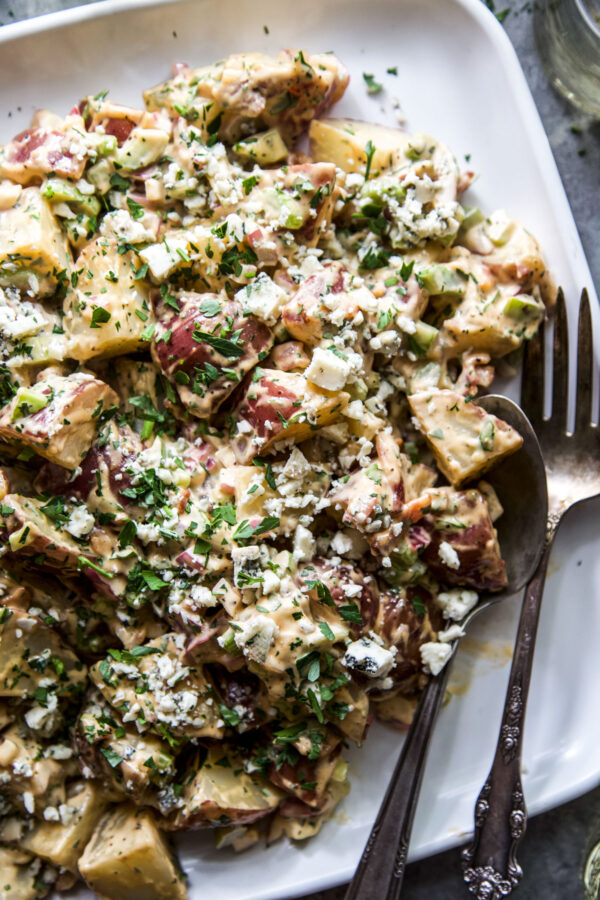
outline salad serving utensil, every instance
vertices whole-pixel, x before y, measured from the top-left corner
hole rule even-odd
[[[410,836],[428,750],[435,723],[445,694],[451,659],[442,672],[429,680],[424,690],[380,809],[353,879],[344,900],[394,900],[400,895],[406,863]],[[475,616],[501,599],[522,589],[535,572],[544,547],[547,513],[547,489],[544,465],[536,436],[529,422],[518,406],[506,397],[489,395],[477,401],[487,411],[505,420],[523,436],[524,442],[520,450],[500,463],[486,478],[494,487],[504,508],[504,513],[496,524],[500,545],[506,564],[508,585],[506,590],[498,594],[485,594],[459,624],[463,631]],[[455,639],[452,649],[454,655],[459,641]]]
[[[592,323],[588,294],[584,289],[580,301],[578,327],[575,422],[573,432],[568,434],[569,363],[567,315],[563,292],[559,291],[554,318],[553,355],[552,412],[549,419],[544,419],[544,327],[527,346],[522,374],[521,404],[536,431],[545,461],[549,495],[546,543],[535,573],[527,585],[521,613],[499,736],[492,767],[476,802],[474,835],[472,843],[462,851],[463,876],[470,892],[480,900],[497,900],[510,894],[523,874],[516,858],[516,850],[525,830],[527,817],[520,774],[525,711],[541,604],[548,563],[555,534],[564,515],[570,509],[586,500],[600,496],[600,424],[592,424],[592,395],[594,364]]]

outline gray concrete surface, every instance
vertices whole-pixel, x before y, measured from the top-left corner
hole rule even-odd
[[[571,204],[597,289],[600,293],[600,211],[600,121],[583,116],[552,90],[548,83],[535,48],[533,16],[533,3],[522,0],[496,0],[496,10],[509,10],[502,23],[515,46],[543,121]],[[600,841],[600,787],[579,799],[532,819],[519,858],[524,870],[524,877],[515,896],[520,900],[580,900],[583,896],[580,875],[585,848],[594,834]],[[453,850],[408,866],[403,895],[407,900],[449,900],[468,896],[461,886],[458,850]],[[0,25],[31,16],[79,5],[89,0],[0,0]],[[311,895],[310,900],[342,900],[344,888]]]

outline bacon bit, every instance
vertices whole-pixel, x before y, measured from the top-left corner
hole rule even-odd
[[[191,494],[190,488],[186,488],[181,494],[177,503],[177,510],[180,515],[184,512]]]
[[[474,182],[476,175],[475,171],[469,170],[460,173],[457,183],[457,192],[460,193],[464,192]]]
[[[431,498],[428,494],[424,494],[419,497],[404,504],[401,511],[401,517],[412,522],[417,522],[424,516],[424,510],[431,504]]]

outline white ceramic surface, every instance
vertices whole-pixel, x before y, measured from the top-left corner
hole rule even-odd
[[[165,78],[174,60],[200,65],[240,50],[274,51],[294,45],[311,51],[334,50],[352,72],[352,83],[335,113],[394,124],[393,98],[398,97],[410,130],[429,131],[452,146],[460,162],[470,153],[469,166],[481,173],[468,202],[488,210],[503,206],[523,221],[539,239],[558,282],[564,286],[572,311],[582,286],[592,288],[591,277],[550,149],[515,53],[498,22],[478,0],[305,0],[301,5],[272,0],[189,0],[185,2],[111,0],[0,28],[0,141],[26,127],[33,108],[49,107],[63,113],[83,95],[108,88],[114,100],[137,104],[141,89]],[[597,662],[600,639],[600,569],[598,507],[589,505],[564,524],[551,563],[532,681],[524,752],[525,790],[529,811],[536,813],[584,792],[600,782],[600,717],[596,714],[600,679]],[[491,761],[503,701],[518,607],[516,599],[478,618],[459,651],[451,681],[456,694],[441,714],[427,767],[410,850],[413,860],[460,843],[471,828],[473,804]],[[383,727],[374,727],[364,748],[350,752],[352,791],[339,813],[314,840],[295,847],[283,842],[268,850],[255,849],[239,856],[214,851],[210,834],[185,834],[180,842],[182,862],[190,877],[190,900],[282,900],[348,880],[366,839],[402,739]],[[386,87],[377,97],[367,96],[361,73],[373,73]],[[80,900],[92,896],[82,888],[75,896]],[[385,73],[396,65],[398,77]],[[592,289],[596,326],[598,309]]]

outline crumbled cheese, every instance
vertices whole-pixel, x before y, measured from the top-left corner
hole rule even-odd
[[[59,813],[56,807],[49,806],[44,809],[43,813],[43,817],[46,821],[55,822],[59,821]]]
[[[316,549],[316,542],[310,530],[298,523],[294,536],[293,547],[293,557],[296,562],[310,560],[314,556]]]
[[[277,624],[266,615],[259,614],[250,616],[245,622],[239,619],[235,622],[234,639],[235,643],[243,652],[246,657],[258,663],[264,663],[267,657],[270,648],[279,631]]]
[[[450,568],[457,571],[460,567],[460,559],[455,549],[446,541],[442,541],[439,546],[438,551],[438,555],[442,562]]]
[[[31,707],[25,714],[24,718],[28,727],[35,731],[42,731],[51,728],[54,723],[58,705],[56,695],[48,692],[44,705],[34,703]]]
[[[156,523],[137,523],[137,537],[145,544],[159,541],[160,537],[160,526]]]
[[[457,624],[453,624],[448,628],[438,632],[438,641],[445,643],[449,643],[463,636],[465,631]]]
[[[236,293],[235,297],[242,305],[244,309],[250,312],[269,325],[275,324],[279,316],[281,308],[286,301],[286,293],[268,276],[262,271],[251,283]]]
[[[349,363],[329,350],[317,347],[314,351],[311,363],[304,373],[307,379],[314,384],[327,390],[338,391],[344,387],[351,371]]]
[[[277,480],[278,486],[284,479],[300,479],[310,474],[312,469],[310,464],[300,450],[296,447],[294,447],[282,470],[281,475]]]
[[[445,618],[456,620],[462,619],[478,602],[478,594],[474,591],[459,588],[455,588],[438,594],[436,598],[436,603],[441,609]]]
[[[421,645],[420,650],[421,658],[424,671],[435,676],[442,670],[452,655],[452,647],[450,643],[431,642],[427,642]]]
[[[333,552],[341,556],[343,556],[351,552],[353,545],[352,539],[347,534],[337,531],[333,538],[330,545]]]
[[[159,243],[152,244],[140,251],[139,255],[144,262],[148,264],[149,269],[153,277],[158,280],[163,280],[188,257],[189,249],[189,243],[187,239],[174,236],[170,236]]]
[[[352,643],[347,647],[342,662],[346,667],[361,672],[370,678],[383,677],[389,674],[394,665],[394,659],[395,651],[389,650],[367,637],[361,637],[360,639]]]
[[[209,589],[199,585],[193,585],[190,590],[190,595],[195,604],[202,607],[213,607],[218,605],[218,600]]]
[[[234,585],[243,587],[247,586],[240,582],[240,575],[244,575],[252,577],[260,577],[260,566],[259,562],[260,556],[260,549],[256,544],[245,547],[232,548],[231,556],[234,567]]]
[[[139,220],[134,220],[129,211],[124,209],[120,209],[106,214],[103,219],[99,230],[102,235],[110,237],[113,236],[120,240],[134,244],[151,241],[155,241],[155,234],[151,231]]]
[[[82,538],[88,535],[94,526],[95,520],[84,505],[79,505],[73,509],[64,527],[72,535],[77,538]]]
[[[259,588],[262,594],[266,596],[272,593],[280,587],[280,578],[270,569],[266,569],[261,572],[263,581],[259,584]]]

